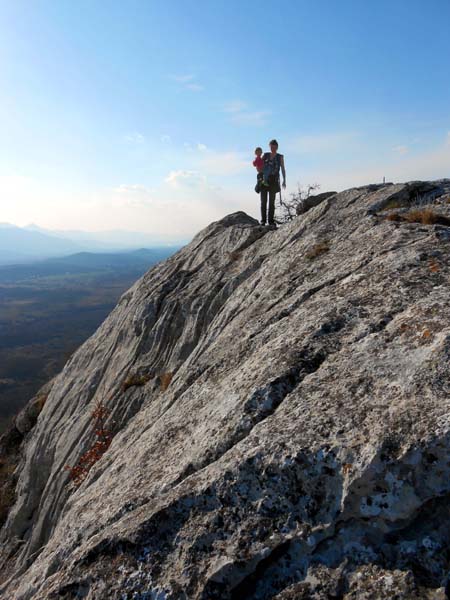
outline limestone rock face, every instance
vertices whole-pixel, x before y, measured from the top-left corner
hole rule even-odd
[[[20,600],[64,598],[193,600],[327,598],[445,598],[449,565],[450,509],[450,307],[449,296],[450,238],[445,220],[385,218],[395,210],[407,214],[412,204],[449,218],[449,181],[361,187],[330,196],[276,232],[267,230],[243,213],[236,213],[208,226],[177,254],[152,269],[128,291],[95,334],[73,356],[53,384],[35,425],[24,438],[13,505],[1,533],[4,579],[0,596]],[[74,466],[93,443],[92,412],[99,401],[107,408],[107,428],[115,433],[110,447],[77,488],[68,481],[67,465]]]

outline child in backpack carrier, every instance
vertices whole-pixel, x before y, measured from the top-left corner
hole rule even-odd
[[[268,184],[265,179],[264,174],[264,162],[262,158],[262,152],[263,152],[261,147],[257,147],[255,150],[256,159],[253,161],[253,165],[257,170],[257,182],[255,188],[255,193],[260,193],[262,186],[267,186]]]

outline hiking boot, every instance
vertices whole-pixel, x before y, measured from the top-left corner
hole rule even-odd
[[[261,227],[262,226],[266,226],[266,221],[262,220],[260,222]]]
[[[278,229],[277,228],[277,227],[276,223],[269,223],[269,229],[274,230]]]

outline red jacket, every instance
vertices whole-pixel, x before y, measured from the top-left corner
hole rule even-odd
[[[264,163],[262,157],[258,156],[257,156],[253,162],[253,166],[254,166],[257,168],[258,172],[262,172],[263,170]]]

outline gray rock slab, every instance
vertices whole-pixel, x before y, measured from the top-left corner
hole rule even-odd
[[[448,570],[450,475],[450,359],[449,247],[443,227],[387,221],[382,210],[394,198],[409,199],[408,183],[353,189],[331,196],[277,231],[269,231],[243,213],[232,214],[202,230],[190,244],[143,276],[124,296],[95,334],[76,352],[53,383],[47,401],[25,442],[14,504],[1,534],[3,564],[14,570],[1,589],[2,597],[20,600],[63,598],[105,599],[214,599],[325,598],[325,592],[347,598],[391,597],[401,588],[403,598],[443,598]],[[66,465],[74,466],[93,442],[92,412],[98,401],[108,408],[107,426],[114,434],[112,444],[78,488],[69,483]],[[450,205],[439,204],[440,213],[450,215]]]

